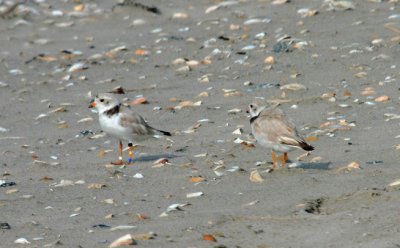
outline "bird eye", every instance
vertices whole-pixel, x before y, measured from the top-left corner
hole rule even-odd
[[[104,99],[100,99],[100,102],[104,102]]]

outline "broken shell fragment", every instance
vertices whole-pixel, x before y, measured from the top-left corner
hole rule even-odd
[[[210,94],[206,91],[204,91],[200,93],[197,97],[208,97],[209,95]]]
[[[159,159],[154,162],[152,167],[155,168],[163,167],[164,166],[168,164],[170,164],[167,158],[161,158]]]
[[[391,187],[396,186],[400,185],[400,179],[398,180],[397,180],[389,184],[389,186],[393,186]]]
[[[197,183],[207,180],[203,177],[199,176],[195,177],[190,177],[191,182],[196,183]]]
[[[275,58],[272,56],[268,56],[264,61],[264,63],[272,65],[273,64],[275,64]]]
[[[347,10],[351,10],[355,8],[355,4],[350,1],[344,0],[328,0],[329,8],[329,10],[342,11]]]
[[[114,241],[110,244],[109,248],[115,248],[123,246],[134,245],[138,244],[136,242],[131,235],[132,234],[127,234],[123,236]]]
[[[17,244],[30,244],[30,242],[25,238],[19,238],[15,240],[14,243]]]
[[[386,102],[390,100],[390,97],[386,95],[383,95],[374,99],[376,102]]]
[[[194,198],[204,195],[204,193],[202,192],[197,192],[193,193],[188,193],[186,196],[186,198]]]
[[[261,183],[265,181],[264,180],[261,176],[257,170],[255,170],[251,172],[250,175],[250,181],[257,183]]]
[[[139,97],[137,98],[131,102],[130,103],[129,105],[135,105],[144,104],[148,104],[148,102],[146,98],[144,97]]]
[[[281,90],[289,90],[294,91],[305,90],[307,89],[304,85],[296,83],[290,83],[292,84],[287,84],[280,87]]]
[[[106,184],[98,183],[93,183],[88,185],[88,189],[101,189],[106,187]]]
[[[336,170],[337,173],[338,171],[338,173],[343,171],[348,172],[350,172],[354,170],[355,169],[361,169],[361,168],[360,164],[354,161],[350,163],[347,166],[341,167]]]
[[[203,240],[213,242],[217,242],[216,238],[212,235],[210,234],[204,234],[203,236]]]
[[[375,89],[372,87],[368,87],[364,89],[361,93],[361,95],[366,96],[372,95],[376,94]]]
[[[241,135],[243,131],[241,128],[239,128],[235,130],[232,132],[232,134],[237,135]]]
[[[193,102],[191,101],[183,101],[178,104],[178,105],[174,107],[175,110],[179,110],[183,108],[191,107],[196,106],[200,106],[202,103],[202,101]]]
[[[180,12],[176,12],[178,13],[174,13],[172,17],[174,19],[186,19],[190,16],[186,13]]]
[[[228,110],[228,114],[236,114],[242,112],[242,109],[236,108]]]
[[[88,67],[85,63],[81,62],[80,62],[73,64],[68,70],[68,72],[71,72],[69,73],[74,72],[81,71],[87,69],[88,69]]]
[[[274,5],[279,5],[284,4],[289,2],[291,0],[275,0],[270,3]]]

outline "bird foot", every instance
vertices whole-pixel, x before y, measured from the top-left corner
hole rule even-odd
[[[112,165],[127,165],[127,162],[126,162],[122,160],[119,160],[115,162],[111,162]]]

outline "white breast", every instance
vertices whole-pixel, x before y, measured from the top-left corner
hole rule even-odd
[[[103,131],[122,140],[126,140],[131,141],[130,133],[131,133],[129,128],[126,128],[120,125],[118,115],[113,115],[110,117],[104,114],[99,114],[99,119],[100,125]]]

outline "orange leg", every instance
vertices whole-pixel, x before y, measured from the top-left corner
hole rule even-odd
[[[131,143],[128,144],[129,148],[129,157],[128,162],[129,164],[133,163],[133,144]]]
[[[286,165],[287,160],[288,162],[288,154],[286,151],[282,157],[282,167],[285,167]]]
[[[123,165],[125,164],[123,160],[122,161],[123,157],[123,145],[121,141],[120,142],[119,146],[120,150],[120,154],[119,159],[117,162],[111,162],[111,164],[118,165]]]
[[[273,169],[275,169],[277,165],[277,159],[278,159],[275,152],[273,151],[272,150],[272,155]]]

